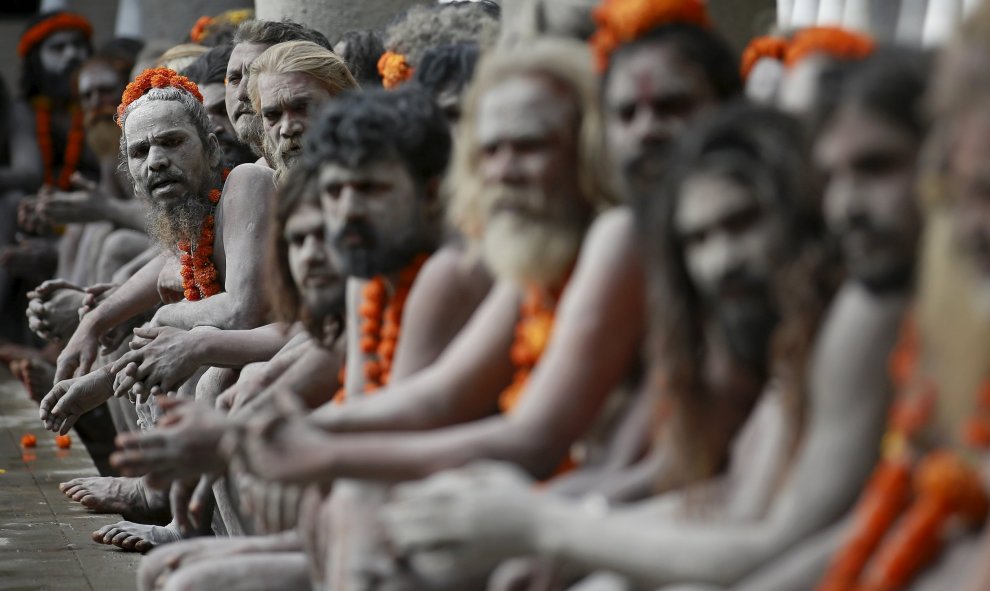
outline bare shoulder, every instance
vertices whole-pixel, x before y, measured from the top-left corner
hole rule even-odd
[[[249,163],[237,166],[230,172],[224,185],[223,198],[224,202],[238,201],[262,194],[267,194],[274,191],[274,174],[271,169],[254,164]]]
[[[272,170],[255,164],[242,164],[233,169],[228,176],[224,186],[220,205],[221,213],[224,217],[241,222],[260,214],[265,215],[270,206],[275,189]]]
[[[487,280],[489,286],[491,282],[480,260],[471,260],[461,247],[446,245],[437,250],[428,260],[421,270],[421,278],[431,281],[442,280],[452,282],[451,287],[460,287]]]
[[[602,213],[595,219],[588,231],[582,250],[582,258],[602,260],[628,256],[632,252],[638,252],[637,230],[633,214],[630,208],[626,206],[618,206]]]

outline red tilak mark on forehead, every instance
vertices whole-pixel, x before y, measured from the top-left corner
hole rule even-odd
[[[635,78],[636,94],[637,103],[652,103],[654,92],[654,85],[653,78],[650,72],[641,72],[636,74]]]

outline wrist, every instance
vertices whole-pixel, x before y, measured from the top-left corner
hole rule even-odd
[[[201,362],[200,365],[212,365],[216,363],[215,355],[216,351],[212,331],[194,327],[188,331],[189,350],[193,358]]]

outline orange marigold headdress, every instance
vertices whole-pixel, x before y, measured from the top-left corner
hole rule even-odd
[[[593,13],[597,28],[590,42],[600,71],[605,71],[611,53],[619,46],[637,39],[653,29],[665,24],[680,23],[693,25],[705,29],[711,29],[713,25],[703,0],[604,0]]]
[[[195,23],[190,32],[190,40],[194,43],[200,43],[205,36],[208,27],[213,24],[213,17],[209,16],[201,16]]]
[[[126,88],[122,96],[122,100],[117,109],[117,124],[122,127],[122,119],[127,107],[153,88],[163,88],[174,87],[188,92],[202,104],[203,98],[197,85],[186,77],[168,68],[152,68],[146,70],[137,76]]]
[[[741,63],[741,75],[744,80],[748,77],[753,68],[760,59],[769,58],[783,62],[789,47],[789,42],[784,38],[773,36],[762,36],[752,39],[742,54]]]
[[[874,41],[868,36],[837,27],[810,27],[798,31],[792,39],[786,52],[785,62],[788,67],[792,67],[810,55],[818,53],[823,53],[840,60],[856,60],[865,58],[872,53],[875,47]]]
[[[254,18],[254,13],[253,9],[230,9],[216,16],[203,16],[198,19],[192,28],[189,35],[192,42],[199,44],[201,43],[219,28],[225,26],[235,27],[243,22]]]
[[[400,85],[404,82],[412,78],[414,70],[408,63],[404,55],[396,52],[386,51],[380,58],[377,64],[378,70],[383,80],[383,87],[387,89],[391,89]]]
[[[92,35],[92,26],[86,18],[78,14],[61,12],[36,24],[27,30],[20,38],[17,49],[19,55],[22,59],[36,46],[49,36],[55,32],[65,30],[77,30],[83,33],[88,40]]]

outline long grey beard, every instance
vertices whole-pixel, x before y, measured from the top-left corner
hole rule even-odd
[[[207,198],[190,194],[181,200],[174,200],[163,203],[149,198],[145,195],[140,194],[148,205],[147,214],[147,231],[152,238],[163,250],[174,250],[179,241],[184,240],[195,242],[198,238],[204,221],[212,212],[213,206]]]

